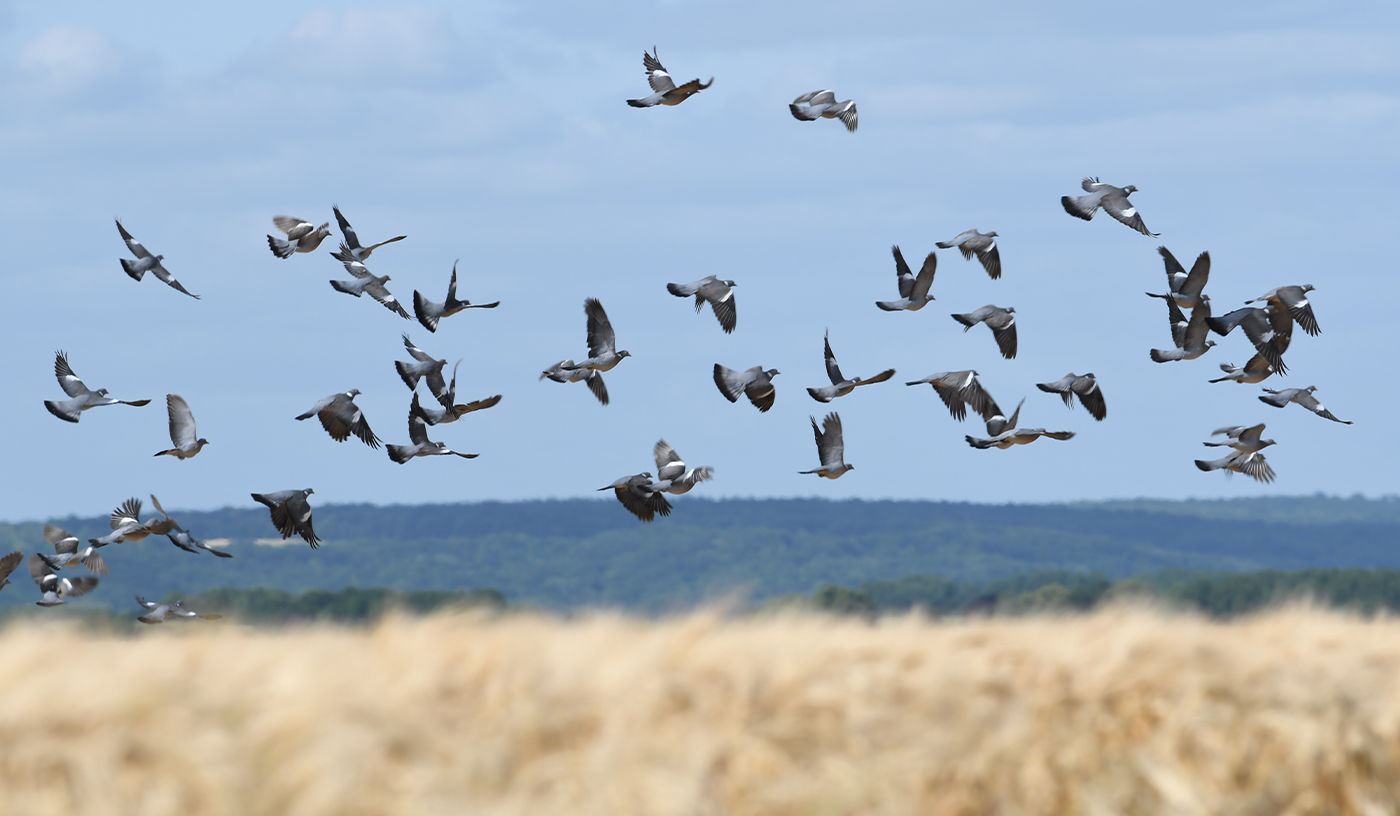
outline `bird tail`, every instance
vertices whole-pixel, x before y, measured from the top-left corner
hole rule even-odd
[[[632,107],[641,108],[652,107],[659,103],[664,95],[664,93],[657,93],[647,97],[636,99],[628,99],[627,104]]]
[[[127,259],[120,259],[120,262],[125,272],[136,281],[141,281],[146,270],[134,270],[135,261]]]
[[[293,245],[288,241],[277,238],[271,235],[267,235],[269,246],[274,255],[279,258],[284,259],[290,258],[294,251]]]
[[[220,550],[211,548],[208,550],[214,555],[218,557],[225,558],[231,558],[234,556],[230,553],[224,552]]]
[[[1197,467],[1202,471],[1208,472],[1216,470],[1223,466],[1222,463],[1224,460],[1209,461],[1205,460],[1194,460]]]
[[[1275,396],[1277,392],[1268,389],[1264,389],[1269,393],[1266,395],[1259,396],[1259,400],[1272,406],[1281,408],[1286,407],[1288,400],[1282,400]]]
[[[814,121],[820,117],[822,108],[814,108],[810,106],[800,106],[796,104],[790,104],[789,107],[792,114],[795,118],[801,121]]]
[[[410,389],[415,389],[423,373],[417,370],[410,364],[400,361],[396,361],[395,364],[396,369],[402,379]]]
[[[180,451],[178,448],[174,448],[166,450],[154,454],[154,456],[167,455],[175,456],[179,457]]]
[[[966,331],[975,326],[977,321],[971,319],[969,315],[963,314],[953,314],[951,315],[960,323],[964,325]]]
[[[1172,361],[1178,361],[1184,358],[1185,354],[1184,350],[1178,349],[1167,350],[1151,349],[1150,354],[1151,358],[1154,362],[1161,363]]]
[[[361,292],[347,287],[343,282],[332,280],[328,283],[337,291],[343,293],[352,295],[356,297],[360,297]]]
[[[1098,207],[1098,196],[1094,195],[1087,196],[1062,196],[1061,200],[1062,206],[1068,214],[1087,221],[1091,220]]]
[[[743,390],[743,386],[737,380],[735,372],[719,364],[715,364],[713,374],[714,380],[722,395],[732,403],[736,403]]]
[[[428,308],[426,299],[421,295],[419,291],[415,290],[413,296],[414,311],[420,323],[431,332],[435,333],[438,324],[439,316],[435,314]]]
[[[408,446],[403,446],[388,444],[386,448],[389,458],[398,464],[403,464],[413,458],[413,453],[410,451]]]
[[[876,301],[876,306],[885,311],[898,311],[903,310],[902,305],[905,301],[894,301],[886,302]]]

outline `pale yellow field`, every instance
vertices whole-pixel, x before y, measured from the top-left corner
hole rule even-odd
[[[370,630],[255,631],[220,622],[154,626],[129,639],[28,625],[0,633],[0,813],[78,816],[356,816],[360,814],[519,814],[612,816],[686,814],[1095,814],[1391,814],[1400,806],[1400,621],[1370,621],[1296,608],[1228,626],[1122,607],[1085,617],[938,623],[908,617],[869,625],[812,617],[729,620],[709,613],[657,623],[602,616],[567,622],[534,617],[395,619]]]

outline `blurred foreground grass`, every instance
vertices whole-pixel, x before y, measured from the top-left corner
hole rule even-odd
[[[371,628],[248,629],[226,621],[165,624],[127,636],[24,622],[0,631],[0,813],[167,816],[423,814],[832,814],[1087,814],[1377,814],[1397,812],[1400,795],[1400,622],[1293,607],[1225,624],[1120,605],[1084,615],[935,622],[913,617],[883,619],[877,624],[800,614],[738,619],[703,613],[657,622],[602,615],[564,621],[534,615],[392,617]]]

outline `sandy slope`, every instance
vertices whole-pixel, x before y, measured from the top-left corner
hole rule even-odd
[[[907,617],[873,626],[815,618],[731,621],[705,614],[658,623],[599,616],[569,623],[530,617],[392,620],[372,630],[252,631],[222,622],[168,623],[127,639],[30,626],[0,633],[0,813],[99,815],[598,814],[1226,814],[1395,813],[1400,799],[1400,621],[1367,622],[1300,608],[1228,625],[1121,608],[1082,618],[933,623]]]

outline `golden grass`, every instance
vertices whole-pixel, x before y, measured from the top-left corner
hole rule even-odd
[[[652,623],[604,615],[568,622],[535,617],[391,619],[371,630],[313,629],[268,632],[220,624],[167,624],[124,638],[28,624],[0,632],[0,813],[99,816],[356,816],[364,814],[690,815],[1031,814],[1391,814],[1400,800],[1400,623],[1293,608],[1226,625],[1134,608],[1116,608],[1085,617],[1049,617],[946,623],[903,617],[873,626],[809,616],[732,620],[711,613]]]

